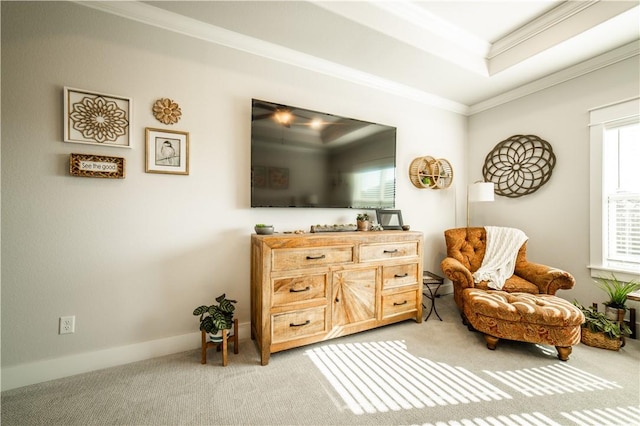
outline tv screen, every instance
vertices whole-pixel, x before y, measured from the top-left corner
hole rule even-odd
[[[261,100],[252,99],[251,151],[251,207],[306,207],[329,208],[395,208],[396,158],[396,127],[388,126]]]

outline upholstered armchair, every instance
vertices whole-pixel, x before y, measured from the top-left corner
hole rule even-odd
[[[444,233],[447,250],[447,256],[441,263],[443,274],[453,282],[455,302],[462,314],[463,304],[462,291],[466,288],[479,288],[485,290],[490,290],[486,281],[475,283],[472,274],[481,267],[486,248],[486,230],[482,227],[448,229]],[[541,264],[529,262],[526,257],[526,241],[519,250],[516,261],[514,274],[507,279],[502,290],[510,293],[517,292],[554,295],[560,289],[571,289],[575,283],[573,276],[567,272]]]

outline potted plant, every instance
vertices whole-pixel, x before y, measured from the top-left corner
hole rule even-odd
[[[581,329],[581,342],[589,346],[598,347],[613,350],[617,350],[625,344],[624,337],[630,335],[631,331],[629,327],[623,322],[619,323],[608,318],[604,313],[598,312],[596,307],[588,308],[584,307],[576,301],[572,303],[581,310],[584,315],[585,319]]]
[[[193,312],[194,317],[200,315],[200,330],[203,330],[211,335],[212,341],[218,341],[222,340],[221,333],[222,329],[230,329],[233,325],[233,313],[235,309],[234,305],[238,301],[227,299],[226,294],[222,294],[215,299],[217,303],[210,306],[203,305],[196,308]]]
[[[368,231],[370,228],[369,215],[366,213],[361,213],[357,215],[357,230],[360,231]]]
[[[610,300],[604,303],[605,307],[605,312],[608,318],[617,322],[627,309],[626,304],[627,298],[629,294],[640,289],[640,284],[634,280],[627,282],[619,281],[612,273],[610,278],[598,277],[594,279],[599,288],[606,292]]]

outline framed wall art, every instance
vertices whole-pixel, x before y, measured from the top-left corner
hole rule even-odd
[[[70,156],[70,174],[73,176],[87,177],[108,178],[123,179],[125,176],[125,159],[121,157],[102,156],[98,155],[82,154],[72,153]]]
[[[145,171],[148,173],[157,173],[189,175],[189,136],[188,132],[177,131],[151,128],[146,128],[146,167]]]
[[[130,98],[122,96],[99,93],[86,90],[64,87],[64,142],[132,148],[130,135],[132,102]]]

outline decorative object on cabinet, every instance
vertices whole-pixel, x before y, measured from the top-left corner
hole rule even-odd
[[[481,182],[479,181],[467,186],[467,206],[466,225],[468,229],[470,225],[470,203],[481,202],[490,202],[494,201],[494,184],[491,182]]]
[[[269,235],[273,234],[274,230],[274,225],[256,224],[254,227],[256,234],[263,235]]]
[[[345,224],[323,225],[318,224],[316,225],[311,225],[310,230],[311,233],[330,232],[348,232],[357,230],[357,224]]]
[[[157,173],[189,175],[189,133],[187,132],[150,128],[146,128],[146,173]]]
[[[175,102],[168,98],[163,98],[156,100],[152,108],[153,113],[155,118],[159,121],[164,124],[172,125],[176,123],[180,120],[182,114],[180,106]]]
[[[79,89],[64,87],[64,142],[111,146],[131,148],[130,133],[132,102],[131,98],[115,95],[110,95]]]
[[[366,213],[361,213],[357,215],[357,230],[360,231],[369,231],[370,229],[370,222],[369,215]]]
[[[421,189],[427,188],[438,189],[444,189],[449,187],[453,181],[453,177],[454,173],[451,164],[445,159],[436,159],[429,156],[415,158],[411,163],[409,169],[409,177],[414,186]]]
[[[546,141],[534,135],[514,135],[496,145],[486,157],[482,172],[485,180],[496,184],[495,194],[511,198],[515,198],[535,192],[549,180],[556,162],[556,158],[551,145]]]
[[[70,175],[74,176],[89,177],[106,178],[123,179],[125,176],[125,159],[121,157],[102,156],[96,155],[71,153],[70,156]]]
[[[380,226],[382,226],[383,230],[403,230],[403,222],[402,217],[401,210],[384,210],[378,209],[376,211],[377,221]]]
[[[418,232],[389,231],[385,232],[355,232],[347,234],[283,235],[262,236],[253,234],[251,238],[251,334],[259,348],[262,366],[268,364],[270,354],[292,348],[346,335],[413,318],[418,323],[422,321],[422,260],[423,235]]]

